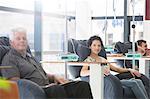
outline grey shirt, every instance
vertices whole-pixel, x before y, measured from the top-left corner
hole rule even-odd
[[[9,78],[16,77],[20,77],[22,79],[27,79],[32,81],[36,83],[41,86],[45,86],[45,85],[49,84],[48,76],[47,75],[40,64],[40,63],[35,60],[34,57],[32,57],[29,53],[24,57],[14,49],[11,49],[4,57],[2,61],[2,65],[12,66],[14,68],[8,69],[3,69],[1,70],[3,77]]]

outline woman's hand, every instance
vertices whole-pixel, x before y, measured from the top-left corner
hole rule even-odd
[[[101,61],[108,64],[106,65],[104,67],[104,75],[108,76],[110,73],[110,64],[107,63],[110,63],[105,59],[104,59]]]
[[[109,66],[104,66],[104,75],[108,76],[110,74],[110,70]]]

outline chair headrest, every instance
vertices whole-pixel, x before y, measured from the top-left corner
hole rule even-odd
[[[119,53],[124,53],[122,54],[128,53],[129,48],[131,51],[132,49],[132,42],[124,42],[124,43],[119,41],[119,43],[118,41],[115,45],[115,50]],[[135,42],[135,52],[137,50],[137,46]]]

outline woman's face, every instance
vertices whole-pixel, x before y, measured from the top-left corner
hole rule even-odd
[[[91,46],[90,45],[91,53],[95,54],[99,55],[98,54],[101,50],[101,44],[99,40],[93,40]]]

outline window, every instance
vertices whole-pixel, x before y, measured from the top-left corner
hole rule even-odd
[[[56,60],[58,59],[58,55],[65,51],[65,44],[68,42],[65,42],[66,36],[66,30],[66,1],[64,0],[43,0],[42,3],[43,8],[42,13],[42,60]],[[44,68],[46,72],[51,73],[64,74],[64,68],[63,64],[53,64],[49,63],[51,64],[43,64],[43,68]],[[55,65],[55,69],[54,67]]]
[[[130,29],[131,27],[130,34],[131,32],[130,37],[130,41],[133,41],[133,31],[136,31],[135,32],[135,41],[136,41],[140,39],[145,39],[143,38],[144,36],[143,32],[144,34],[143,23],[144,25],[143,21],[134,21],[135,27],[135,29],[133,30],[132,26],[133,22],[132,20],[131,24]]]
[[[146,15],[144,14],[145,12],[145,0],[128,0],[128,7],[127,12],[128,10],[128,16],[134,16],[132,15],[136,16],[141,15]],[[134,14],[133,12],[134,10]]]
[[[113,20],[115,19],[110,19],[108,20],[93,20],[92,23],[92,30],[93,30],[91,35],[95,35],[95,34],[100,36],[102,38],[104,45],[111,45],[116,42],[119,41],[123,41],[123,31],[124,25],[123,27],[124,22],[123,19],[119,19]]]
[[[22,9],[27,10],[32,10],[33,12],[34,8],[34,1],[36,0],[0,0],[0,6],[2,6],[12,8]]]
[[[88,2],[91,4],[92,16],[123,16],[124,14],[124,0],[91,0],[91,2]]]
[[[34,48],[34,16],[31,14],[16,13],[12,12],[8,12],[0,11],[0,28],[1,26],[0,32],[0,36],[8,36],[8,35],[11,31],[12,28],[15,28],[19,26],[26,28],[28,33],[28,36],[29,44],[32,51]]]

